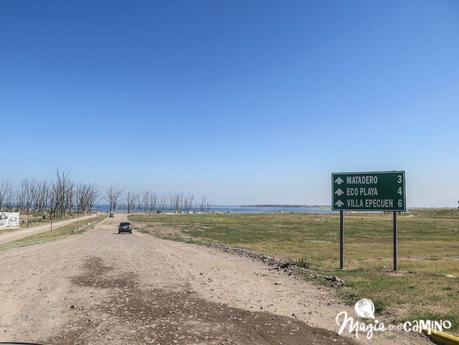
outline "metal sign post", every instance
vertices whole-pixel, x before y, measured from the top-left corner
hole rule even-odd
[[[406,211],[405,171],[388,171],[386,172],[366,172],[332,173],[331,179],[332,189],[332,210],[340,211],[340,269],[344,269],[344,211],[393,211],[393,270],[397,272],[398,264],[397,212]]]
[[[395,210],[393,213],[393,270],[394,272],[398,270],[398,243],[397,224],[397,213]]]
[[[340,269],[344,269],[344,211],[341,210],[340,213]]]

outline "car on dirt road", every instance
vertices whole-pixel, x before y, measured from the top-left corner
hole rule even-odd
[[[119,233],[126,232],[132,233],[132,224],[129,222],[121,222],[119,225],[118,229]]]

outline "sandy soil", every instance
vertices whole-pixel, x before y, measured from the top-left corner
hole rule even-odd
[[[333,299],[331,292],[281,272],[269,270],[267,266],[246,258],[220,252],[214,249],[158,239],[144,233],[117,234],[116,224],[124,219],[121,214],[100,223],[87,233],[40,245],[14,249],[0,254],[0,298],[0,341],[25,341],[49,344],[235,344],[353,344],[356,340],[336,335],[337,327],[334,320],[338,311],[351,310]],[[374,339],[369,343],[380,344],[429,344],[423,337],[385,334]]]
[[[29,228],[21,229],[19,228],[16,230],[3,233],[0,234],[0,244],[21,239],[40,233],[48,231],[51,229],[50,224],[45,224],[41,225],[35,226]],[[75,222],[79,220],[83,220],[92,218],[96,216],[95,214],[81,217],[79,219],[75,218],[56,222],[53,223],[53,229]]]

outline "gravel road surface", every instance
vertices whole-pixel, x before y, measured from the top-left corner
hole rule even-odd
[[[249,345],[268,344],[353,344],[362,342],[376,344],[429,344],[423,337],[386,334],[375,338],[371,342],[338,336],[335,318],[338,312],[345,310],[352,314],[352,310],[336,301],[330,291],[277,271],[251,259],[221,252],[215,249],[177,242],[161,240],[145,233],[117,234],[117,224],[126,217],[118,215],[99,223],[96,227],[81,235],[75,235],[53,242],[9,250],[0,254],[0,297],[0,341],[25,341],[59,345],[82,344],[109,344],[113,345],[136,344],[245,344]]]

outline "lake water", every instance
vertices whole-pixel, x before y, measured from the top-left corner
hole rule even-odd
[[[214,205],[209,207],[209,211],[213,212],[226,213],[333,213],[329,207],[289,207],[267,206],[258,207],[250,206],[224,205]],[[102,212],[108,212],[108,205],[96,205],[95,209]],[[121,205],[118,207],[117,205],[117,211],[120,212],[126,211],[126,205]],[[197,212],[200,211],[198,207],[192,209]],[[162,210],[162,212],[167,212],[172,210]]]

